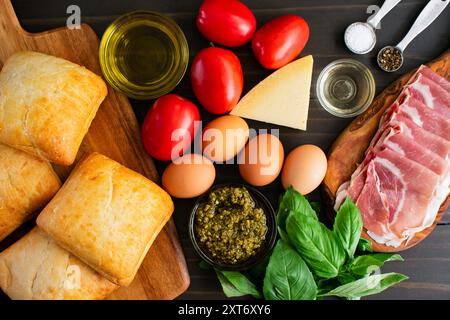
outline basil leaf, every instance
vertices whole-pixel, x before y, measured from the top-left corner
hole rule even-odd
[[[237,297],[241,296],[250,295],[257,299],[262,297],[260,293],[256,287],[246,276],[239,272],[231,271],[227,271],[215,270],[220,282],[225,295],[228,297]]]
[[[383,266],[385,262],[392,261],[403,261],[403,258],[399,254],[385,253],[377,253],[375,254],[371,254],[360,256],[352,260],[347,267],[350,272],[354,274],[364,276],[370,274],[378,269]]]
[[[269,262],[264,280],[263,291],[264,297],[268,300],[312,300],[316,298],[317,292],[317,288],[312,274],[303,260],[296,251],[291,248],[285,241],[279,240],[274,250]]]
[[[372,245],[371,241],[368,240],[364,238],[360,238],[360,239],[357,246],[357,251],[362,252],[372,252]]]
[[[289,239],[302,258],[303,258],[313,273],[320,277],[327,279],[338,276],[339,271],[345,260],[345,252],[339,242],[334,233],[324,225],[318,221],[308,216],[304,215],[295,214],[288,217],[286,226]]]
[[[359,210],[348,196],[345,201],[340,208],[337,213],[335,220],[333,229],[336,234],[340,240],[349,258],[353,258],[355,252],[362,232],[363,224],[361,215]]]
[[[222,289],[226,297],[230,298],[233,297],[238,297],[246,295],[246,294],[241,292],[229,282],[225,276],[221,273],[216,271],[216,273],[222,287]]]
[[[278,227],[282,230],[286,230],[286,220],[288,216],[292,213],[297,213],[306,215],[318,220],[316,213],[312,208],[310,204],[306,198],[294,189],[291,187],[289,187],[281,199],[277,217],[277,223]]]
[[[388,273],[386,274],[379,274],[368,276],[358,280],[338,287],[324,294],[321,294],[322,297],[330,296],[334,296],[346,298],[357,298],[370,295],[377,294],[398,283],[408,279],[408,277],[404,275],[396,273]]]

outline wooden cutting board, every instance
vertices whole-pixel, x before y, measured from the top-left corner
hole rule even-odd
[[[374,100],[368,110],[356,118],[340,135],[333,144],[328,155],[328,168],[326,176],[323,183],[323,192],[328,212],[333,219],[335,214],[333,209],[337,190],[341,184],[349,180],[351,175],[355,170],[359,163],[363,160],[364,154],[369,144],[378,128],[379,121],[384,112],[397,98],[405,85],[416,70],[407,73],[394,82],[381,92]],[[403,244],[397,248],[381,245],[372,240],[373,250],[381,252],[395,252],[405,250],[414,246],[430,234],[445,212],[450,203],[450,197],[447,197],[446,201],[441,205],[440,210],[433,225],[419,233],[412,239],[407,244]],[[427,66],[443,77],[450,81],[450,48],[438,58],[428,63]],[[370,239],[364,229],[363,237]]]
[[[127,98],[108,87],[109,93],[99,110],[81,147],[78,158],[87,152],[97,151],[148,177],[154,181],[158,181],[158,175],[151,159],[145,152],[141,143],[138,123]],[[23,50],[33,50],[60,57],[84,66],[101,76],[98,55],[99,39],[93,30],[87,25],[83,25],[77,30],[70,30],[66,28],[61,28],[37,34],[28,33],[21,28],[12,6],[9,0],[0,0],[0,68],[11,54]],[[173,220],[170,220],[155,241],[143,263],[134,281],[129,287],[119,289],[109,298],[114,299],[172,299],[183,293],[189,285],[190,281],[184,256],[179,241]],[[57,172],[64,179],[70,173],[70,168],[57,167]]]

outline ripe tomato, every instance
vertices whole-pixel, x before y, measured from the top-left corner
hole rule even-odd
[[[198,28],[202,35],[209,40],[221,45],[231,47],[236,47],[241,46],[250,41],[256,29],[256,20],[254,15],[246,5],[236,0],[205,0],[200,7],[196,20]]]
[[[214,114],[223,114],[229,112],[236,105],[239,100],[243,90],[243,74],[241,64],[237,56],[232,52],[225,49],[214,47],[209,47],[199,52],[193,60],[191,71],[191,82],[194,93],[197,98],[206,110]]]
[[[252,42],[252,49],[257,59],[261,65],[268,69],[277,69],[287,64],[292,61],[298,56],[305,46],[309,38],[309,28],[307,22],[301,17],[294,15],[286,15],[274,19],[265,24],[256,32]]]
[[[198,109],[194,103],[180,96],[173,94],[169,94],[159,98],[148,112],[144,121],[142,128],[142,137],[144,146],[146,150],[152,157],[163,161],[167,161],[182,155],[189,147],[196,134],[196,128],[193,123],[200,120],[200,114]]]

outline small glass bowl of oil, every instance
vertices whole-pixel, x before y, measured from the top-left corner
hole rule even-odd
[[[344,118],[354,117],[367,110],[374,98],[376,88],[374,78],[370,70],[363,64],[358,61],[351,59],[341,59],[333,62],[324,68],[320,74],[317,82],[316,91],[319,101],[323,108],[330,113],[336,116]]]
[[[189,50],[187,41],[182,31],[175,21],[168,17],[158,13],[146,11],[138,11],[122,15],[106,29],[100,44],[100,64],[104,76],[111,86],[131,98],[142,100],[155,99],[169,92],[175,88],[184,76],[189,62]]]

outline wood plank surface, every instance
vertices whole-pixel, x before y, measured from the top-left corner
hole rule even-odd
[[[101,106],[81,146],[77,159],[87,152],[97,151],[148,177],[154,181],[158,181],[158,174],[151,159],[145,152],[141,143],[138,123],[127,98],[119,94],[109,87],[107,97]],[[64,28],[34,34],[24,31],[20,26],[9,0],[0,0],[0,66],[12,53],[23,50],[33,50],[54,55],[85,66],[96,74],[101,74],[98,59],[98,50],[99,40],[94,31],[88,26],[83,24],[80,30],[71,30]],[[172,219],[165,227],[152,246],[131,286],[121,288],[111,295],[111,299],[172,299],[183,293],[189,285],[189,276],[174,224]],[[56,170],[63,180],[67,176],[71,168],[58,166]]]
[[[428,29],[411,43],[405,54],[405,66],[398,72],[389,75],[377,68],[375,57],[376,51],[385,45],[397,43],[407,31],[427,0],[404,0],[382,21],[381,30],[377,31],[378,42],[373,52],[363,56],[356,56],[347,50],[343,42],[343,32],[351,22],[366,20],[369,16],[366,12],[370,4],[382,4],[382,0],[261,0],[255,1],[243,0],[254,11],[259,25],[279,15],[289,13],[302,15],[309,23],[311,30],[311,37],[302,55],[312,54],[315,61],[307,132],[280,127],[280,137],[287,152],[300,144],[313,143],[327,150],[342,130],[350,123],[352,119],[339,119],[329,114],[320,107],[315,92],[315,84],[320,71],[329,63],[340,58],[354,58],[367,65],[374,74],[378,93],[401,75],[436,57],[450,46],[450,12],[448,8]],[[189,42],[191,59],[201,49],[209,45],[208,41],[201,37],[195,26],[195,16],[201,0],[166,1],[148,0],[109,0],[105,7],[104,1],[92,0],[12,0],[23,27],[29,31],[37,32],[65,25],[67,5],[79,4],[82,14],[82,22],[89,23],[100,37],[109,23],[121,14],[134,10],[143,9],[164,12],[176,20],[184,31]],[[415,248],[402,253],[406,261],[402,263],[391,263],[382,271],[397,271],[408,275],[411,279],[396,287],[369,299],[450,299],[450,293],[450,215],[448,211],[433,233]],[[191,284],[187,292],[179,298],[186,299],[217,299],[224,298],[214,272],[200,270],[197,265],[199,259],[192,248],[187,231],[188,214],[194,200],[176,200],[174,216],[191,277]],[[249,46],[233,49],[243,64],[246,92],[270,73],[260,67],[253,57]],[[241,181],[236,166],[217,166],[217,183]],[[278,181],[260,190],[276,205],[281,190],[281,183]],[[153,101],[131,101],[138,120],[142,122]],[[185,77],[174,92],[196,101],[190,87],[189,78]],[[201,110],[202,119],[207,122],[214,117]],[[252,128],[265,128],[265,124],[249,121]],[[156,162],[160,174],[168,163]],[[318,199],[319,195],[316,191],[310,198]]]

